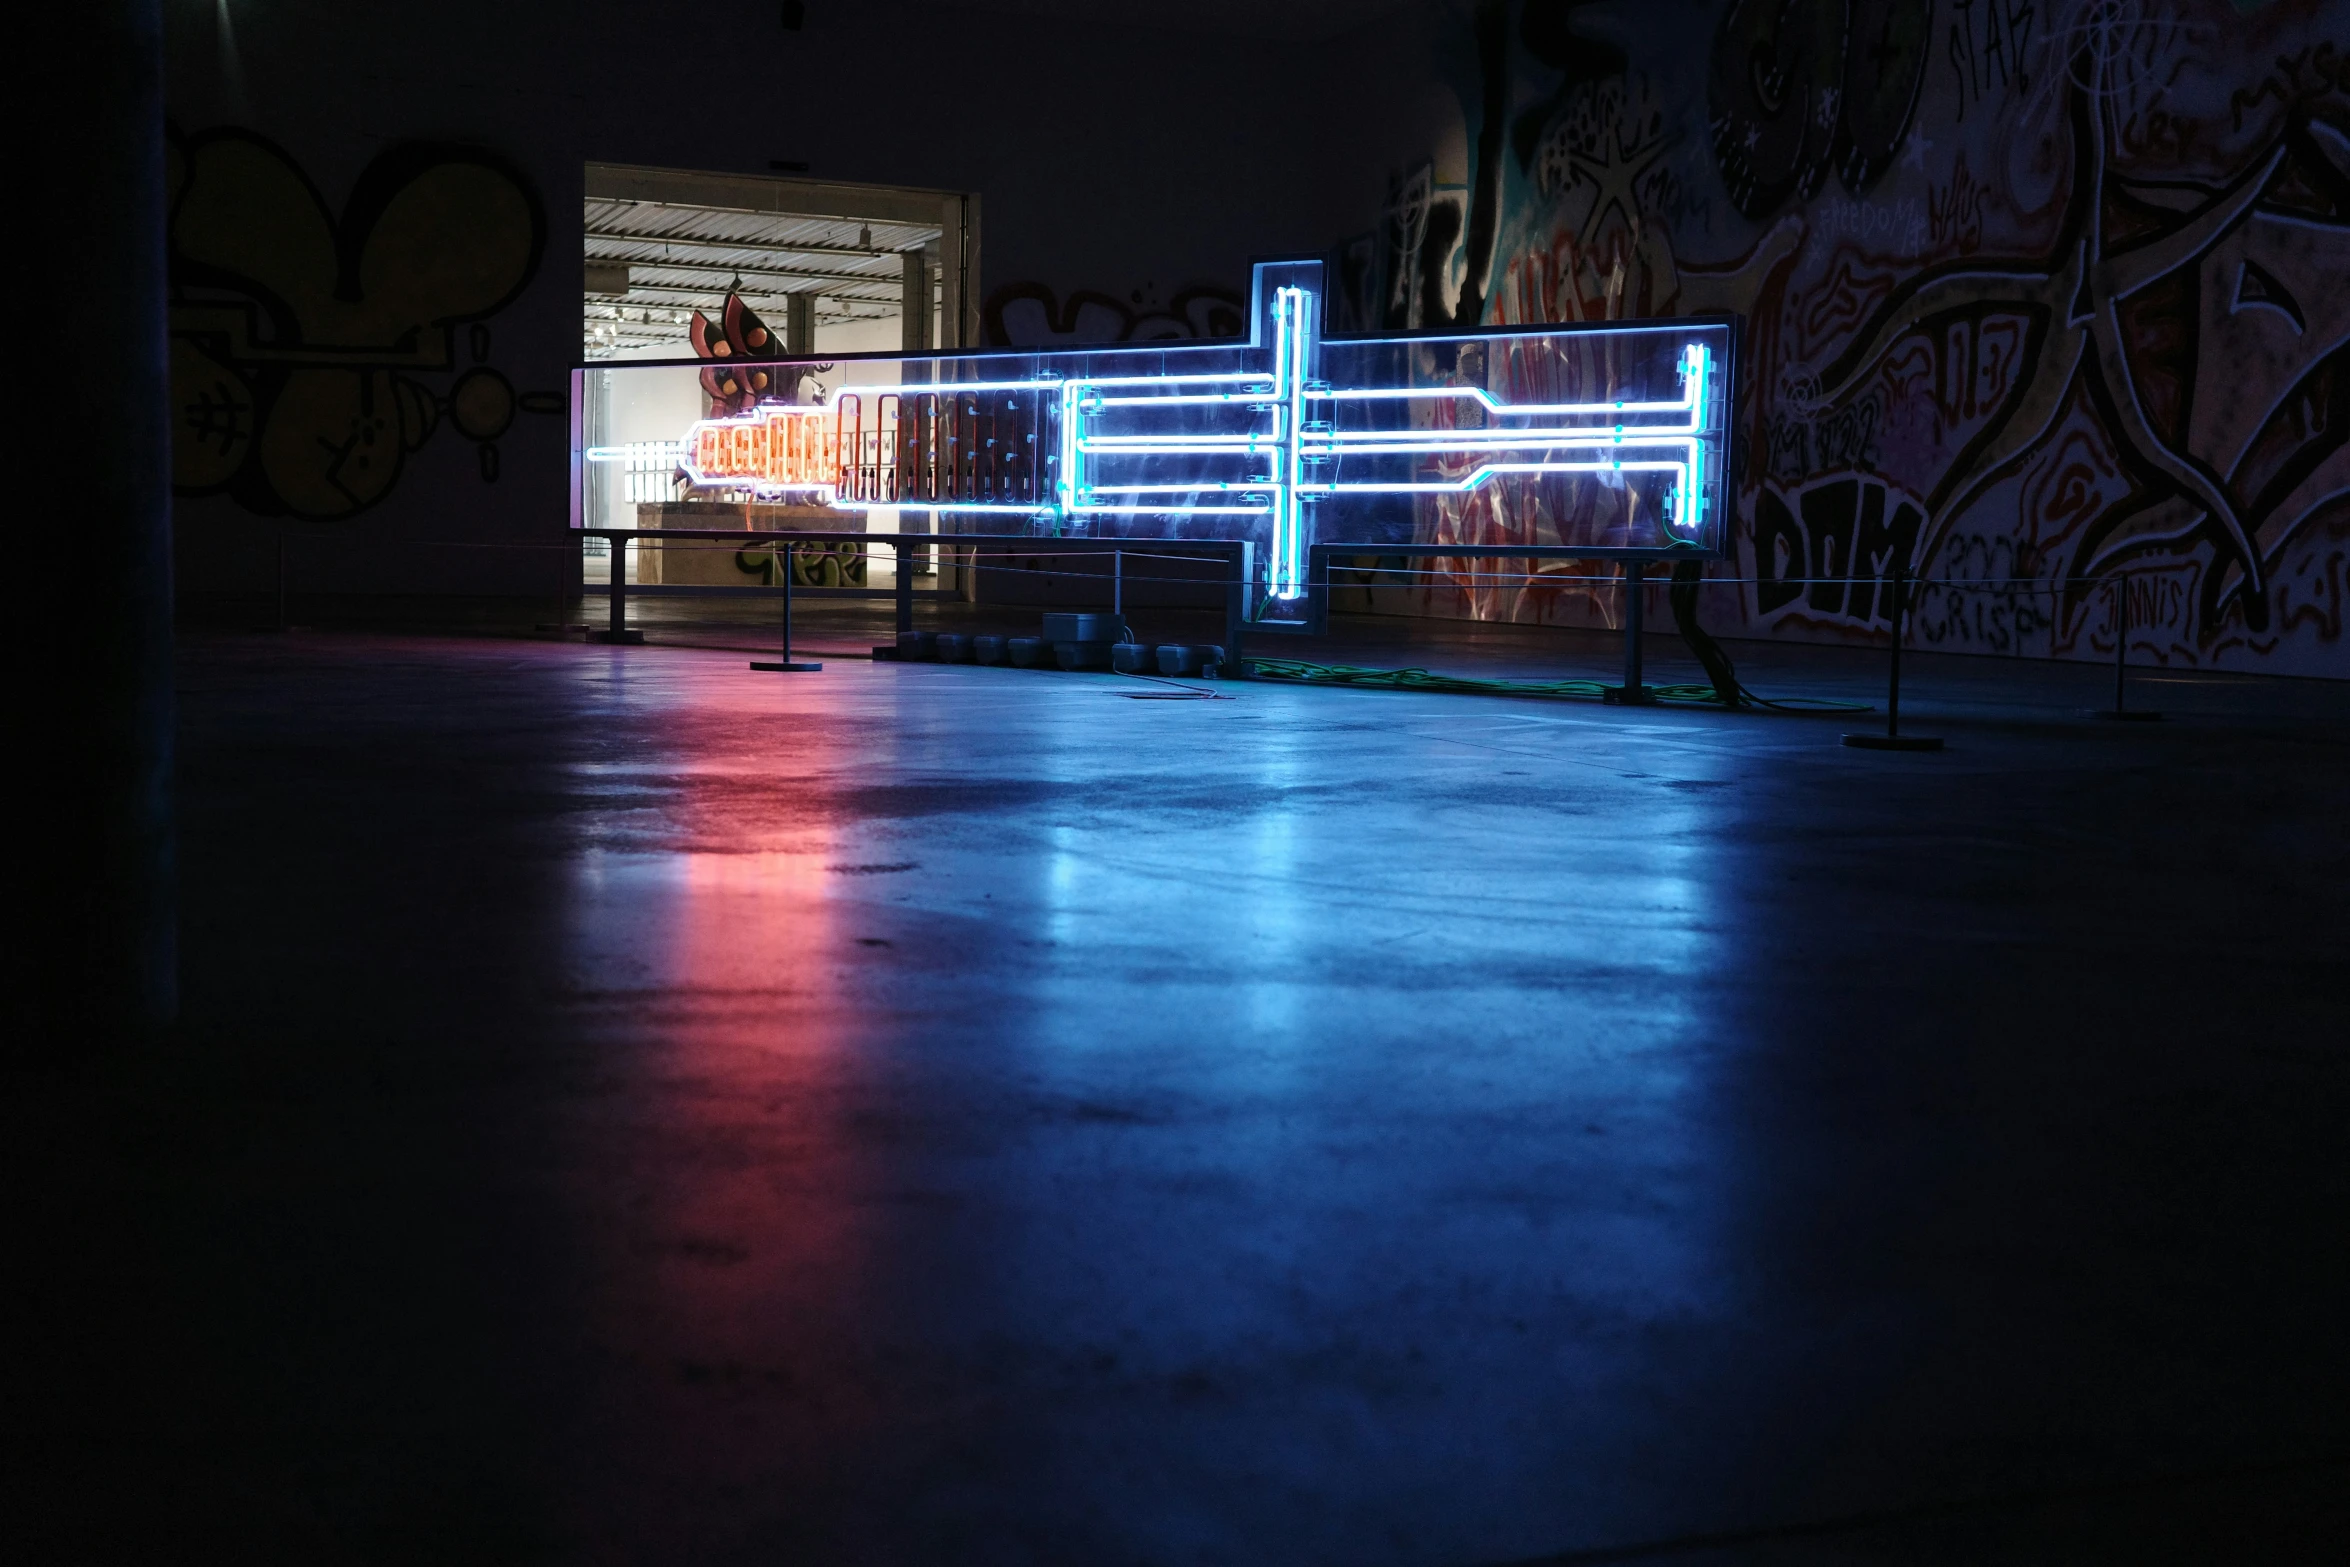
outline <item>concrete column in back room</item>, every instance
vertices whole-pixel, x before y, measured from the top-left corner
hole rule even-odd
[[[16,1064],[62,1062],[89,1046],[146,1036],[173,1019],[177,1002],[174,860],[172,578],[165,317],[165,161],[160,0],[88,0],[47,10],[25,58],[51,62],[19,158],[39,214],[40,243],[12,247],[20,297],[46,303],[23,314],[16,362],[33,383],[19,408],[29,427],[17,498],[26,562],[42,568],[17,582],[19,710],[18,820],[9,836],[22,874],[9,877],[18,913],[43,939],[11,942],[10,1032]]]
[[[930,348],[931,274],[926,251],[915,249],[903,252],[902,327],[903,352],[919,352]]]

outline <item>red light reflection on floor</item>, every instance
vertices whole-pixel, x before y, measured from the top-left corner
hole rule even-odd
[[[826,804],[835,783],[824,724],[778,726],[772,712],[724,710],[760,697],[718,676],[687,682],[694,704],[664,721],[665,848],[609,850],[583,879],[586,940],[633,977],[603,1033],[602,1059],[617,1087],[583,1128],[599,1266],[597,1296],[587,1313],[599,1351],[663,1369],[660,1378],[628,1379],[637,1407],[597,1412],[639,1434],[638,1451],[661,1451],[679,1486],[748,1483],[780,1463],[803,1473],[840,1461],[837,1443],[871,1423],[833,1369],[872,1286],[870,1137],[861,1146],[849,1123],[865,1064],[855,1053],[856,1014],[842,972],[858,951],[831,897],[840,831]],[[740,1411],[740,1422],[712,1422],[711,1400]]]

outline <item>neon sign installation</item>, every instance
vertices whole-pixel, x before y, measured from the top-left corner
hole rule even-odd
[[[1048,532],[1163,518],[1162,528],[1198,522],[1263,538],[1269,596],[1290,601],[1304,593],[1304,551],[1313,540],[1349,542],[1349,513],[1402,498],[1515,486],[1565,543],[1576,529],[1654,548],[1715,552],[1719,537],[1731,327],[1723,321],[1646,322],[1408,337],[1324,339],[1319,332],[1320,264],[1260,263],[1255,272],[1255,329],[1247,344],[1126,344],[1066,352],[899,358],[900,384],[852,380],[814,404],[765,404],[743,415],[697,421],[676,448],[679,469],[693,487],[809,500],[851,510],[907,505],[942,511],[1016,514]],[[1576,488],[1594,481],[1612,497],[1603,505]],[[849,363],[851,373],[894,368],[880,359]]]

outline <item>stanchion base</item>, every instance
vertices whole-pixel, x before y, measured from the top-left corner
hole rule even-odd
[[[1603,703],[1614,705],[1658,705],[1654,687],[1643,685],[1636,687],[1617,686],[1603,686],[1601,696]]]
[[[1848,747],[1879,750],[1908,751],[1940,751],[1945,743],[1940,737],[1909,735],[1892,735],[1873,733],[1847,733],[1842,736],[1842,744]]]
[[[751,670],[762,672],[817,672],[822,670],[823,665],[817,662],[779,661],[752,661],[748,666]]]
[[[2088,710],[2086,716],[2100,721],[2146,722],[2160,721],[2164,717],[2159,711],[2139,710]]]
[[[610,645],[642,645],[644,641],[644,633],[640,630],[629,629],[616,632],[607,630],[591,633],[591,640],[598,643]]]

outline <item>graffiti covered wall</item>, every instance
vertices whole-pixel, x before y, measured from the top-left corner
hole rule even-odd
[[[1114,342],[1233,337],[1245,333],[1246,295],[1226,285],[1197,283],[1183,287],[1161,302],[1155,282],[1129,289],[1124,296],[1081,288],[1062,298],[1049,283],[1029,280],[1007,284],[990,292],[982,305],[980,341],[987,346],[1055,347]]]
[[[2114,591],[2127,592],[2134,654],[2180,665],[2350,676],[2343,612],[2350,513],[2350,9],[2309,0],[1489,0],[1461,11],[1450,73],[1467,169],[1430,162],[1394,170],[1378,227],[1339,248],[1334,326],[1347,330],[1737,311],[1747,317],[1735,556],[1707,618],[1727,630],[1834,640],[1883,635],[1891,565],[1978,586],[1934,588],[1921,599],[1913,640],[1942,650],[2081,657],[2110,653]],[[1606,623],[1616,596],[1571,580],[1490,583],[1465,564],[1416,595],[1429,612],[1571,624]],[[1415,526],[1423,542],[1537,540],[1540,519],[1511,516],[1498,494],[1424,499]]]
[[[477,148],[413,143],[391,148],[364,171],[338,216],[287,152],[249,130],[222,128],[171,140],[168,163],[174,485],[180,496],[228,495],[250,514],[327,522],[365,512],[391,494],[408,459],[445,424],[473,445],[480,479],[495,483],[501,471],[500,439],[519,413],[562,414],[562,393],[519,393],[491,360],[490,318],[514,300],[539,269],[546,221],[529,183],[496,155]]]
[[[239,4],[166,6],[166,86],[174,136],[171,231],[177,589],[191,598],[251,596],[286,581],[295,595],[550,595],[580,571],[568,534],[569,373],[581,356],[583,173],[591,161],[752,177],[790,170],[811,178],[974,193],[985,199],[985,249],[971,258],[992,334],[1032,342],[1213,336],[1237,330],[1251,253],[1315,251],[1376,197],[1301,201],[1290,166],[1260,150],[1308,144],[1328,113],[1309,40],[1196,23],[1185,8],[1105,8],[1057,17],[912,0],[871,0],[723,17],[680,0],[508,7],[430,0],[386,8]],[[706,113],[688,88],[629,76],[652,40],[709,38],[716,25],[746,81],[790,83],[748,107]],[[1020,111],[1023,92],[1115,81],[1116,106],[1073,136],[1065,116]],[[1247,113],[1199,113],[1202,80]]]

